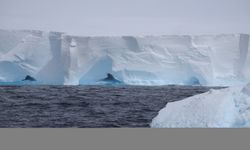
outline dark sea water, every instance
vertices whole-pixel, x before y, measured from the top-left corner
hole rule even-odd
[[[165,105],[169,102],[177,101],[187,97],[202,93],[208,91],[211,87],[187,86],[43,86],[34,85],[30,86],[25,86],[0,86],[0,127],[19,127],[23,128],[30,127],[40,128],[51,127],[61,127],[94,128],[99,127],[103,128],[112,127],[148,127],[152,120]]]

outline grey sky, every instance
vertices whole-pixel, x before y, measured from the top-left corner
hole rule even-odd
[[[227,33],[232,33],[239,32],[250,33],[250,0],[0,0],[0,28],[5,29],[31,29],[64,31],[70,34],[81,35],[105,35],[138,34],[174,34]]]

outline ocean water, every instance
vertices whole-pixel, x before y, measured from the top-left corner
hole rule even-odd
[[[148,127],[152,120],[157,114],[159,110],[163,108],[167,103],[184,99],[184,98],[205,92],[214,87],[188,86],[107,86],[53,86],[24,85],[20,86],[0,86],[0,127],[3,128],[7,127],[10,128],[14,127],[23,128],[55,128],[53,127],[60,128],[62,127],[67,128],[98,128],[121,127]]]

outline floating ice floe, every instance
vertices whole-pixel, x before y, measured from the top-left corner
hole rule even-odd
[[[168,103],[165,108],[159,111],[159,114],[152,120],[151,127],[156,128],[191,128],[195,127],[202,128],[210,127],[221,128],[227,128],[250,127],[250,83],[246,84],[248,85],[215,90],[211,90],[208,92],[190,97],[179,101]]]

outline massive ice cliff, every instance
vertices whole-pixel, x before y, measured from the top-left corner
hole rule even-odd
[[[241,84],[250,81],[250,55],[249,48],[250,43],[248,34],[230,34],[208,35],[177,35],[155,36],[111,36],[89,37],[71,36],[63,33],[55,32],[47,32],[27,30],[14,31],[6,30],[0,30],[0,82],[13,82],[22,80],[27,75],[34,77],[42,83],[49,84],[65,84],[69,85],[86,84],[95,84],[96,81],[105,77],[107,73],[111,73],[119,80],[127,84],[153,85],[176,84],[225,85],[232,85]]]

